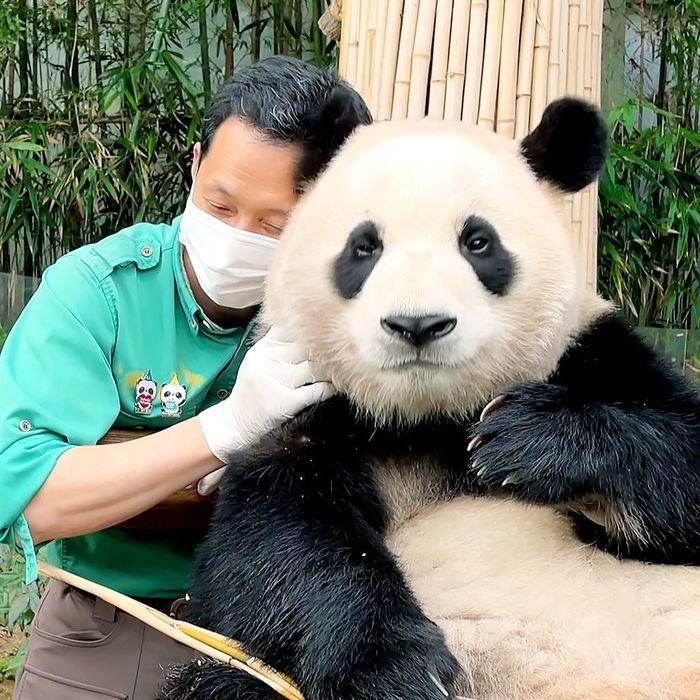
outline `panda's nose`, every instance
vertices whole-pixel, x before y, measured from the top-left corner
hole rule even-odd
[[[447,335],[456,327],[457,318],[440,315],[427,315],[425,316],[389,316],[381,319],[381,326],[388,334],[399,336],[412,345],[420,347]]]

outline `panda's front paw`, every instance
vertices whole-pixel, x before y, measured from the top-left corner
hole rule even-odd
[[[492,401],[484,410],[480,420],[471,431],[468,449],[471,459],[470,468],[478,486],[490,491],[505,491],[521,499],[537,503],[562,503],[572,500],[592,487],[590,476],[582,466],[586,463],[581,454],[580,412],[566,404],[566,388],[544,383],[518,385]]]
[[[309,684],[300,683],[308,700],[326,700],[330,698],[346,698],[350,700],[438,700],[456,700],[461,668],[447,647],[442,632],[433,622],[426,619],[405,618],[396,621],[389,635],[383,634],[382,641],[368,637],[362,650],[358,650],[348,658],[336,658],[328,663],[323,663],[321,673],[316,674]]]

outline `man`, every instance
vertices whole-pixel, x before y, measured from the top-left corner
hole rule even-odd
[[[164,609],[185,592],[197,535],[190,530],[139,532],[117,526],[188,485],[199,482],[202,492],[214,489],[226,458],[299,410],[333,393],[300,347],[271,331],[244,356],[249,324],[261,300],[263,282],[277,239],[305,183],[315,178],[356,125],[371,121],[365,103],[351,88],[333,76],[295,59],[275,57],[240,71],[215,95],[205,118],[202,141],[194,146],[192,169],[193,187],[184,213],[171,224],[139,224],[63,257],[47,271],[39,288],[10,334],[0,357],[0,539],[24,551],[29,581],[36,576],[35,546],[46,542],[50,562]],[[21,700],[118,697],[150,699],[166,665],[190,658],[190,651],[102,603],[64,585],[52,583],[41,601],[15,697]],[[129,428],[140,425],[159,431],[121,444],[95,445],[111,427]]]

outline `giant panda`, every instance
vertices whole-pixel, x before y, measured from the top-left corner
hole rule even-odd
[[[567,97],[548,106],[538,127],[519,143],[461,123],[411,119],[360,127],[300,203],[281,239],[268,282],[260,332],[274,324],[305,344],[331,377],[340,395],[297,416],[230,463],[222,485],[212,526],[195,566],[189,619],[242,642],[255,655],[296,680],[306,700],[436,700],[462,697],[483,700],[695,700],[700,697],[700,567],[700,402],[696,394],[638,339],[609,303],[596,296],[585,284],[564,219],[565,195],[593,182],[606,156],[606,130],[595,108]],[[225,665],[203,660],[172,671],[161,692],[169,700],[224,700],[280,697],[265,685]]]

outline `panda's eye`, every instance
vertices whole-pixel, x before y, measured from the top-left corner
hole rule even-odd
[[[466,256],[486,256],[492,254],[497,235],[494,229],[487,221],[476,216],[471,216],[464,225],[459,236],[459,244],[462,254]]]
[[[469,239],[466,244],[466,248],[473,254],[481,254],[485,253],[488,249],[489,243],[488,239],[482,236],[476,236]]]
[[[151,396],[155,395],[154,394],[154,390],[151,388],[148,389],[148,394]]]
[[[357,225],[350,233],[343,250],[335,261],[334,272],[334,278],[336,289],[344,299],[349,299],[356,297],[361,291],[364,284],[371,274],[383,252],[383,247],[379,229],[375,223],[368,220]]]
[[[170,396],[171,394],[172,393],[168,390],[167,390],[163,392],[163,396],[166,398]]]

